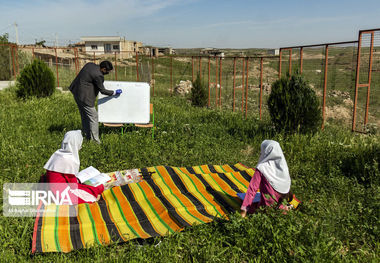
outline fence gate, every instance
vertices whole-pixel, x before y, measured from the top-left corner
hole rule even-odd
[[[374,65],[374,57],[379,56],[378,52],[376,52],[376,48],[379,49],[380,39],[380,29],[375,29],[371,30],[365,30],[359,31],[358,48],[357,56],[356,75],[354,102],[352,124],[352,131],[367,133],[370,129],[370,124],[380,125],[380,91],[379,93],[380,80],[378,63]],[[372,106],[371,111],[369,111],[370,101]]]

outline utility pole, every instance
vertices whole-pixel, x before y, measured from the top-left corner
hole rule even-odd
[[[19,45],[18,30],[18,25],[15,21],[14,25],[15,27],[16,40],[16,44]]]
[[[58,37],[56,32],[55,35],[55,47],[58,47]]]

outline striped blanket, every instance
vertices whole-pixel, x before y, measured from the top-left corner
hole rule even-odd
[[[180,167],[158,166],[139,169],[144,178],[141,182],[129,184],[104,191],[99,202],[88,204],[80,204],[76,206],[68,206],[44,207],[42,212],[36,217],[33,236],[32,252],[67,252],[77,249],[90,247],[95,244],[105,245],[114,242],[126,241],[137,238],[146,238],[166,235],[196,224],[208,223],[216,217],[225,217],[229,213],[239,209],[242,201],[235,195],[240,192],[246,192],[250,180],[254,173],[254,169],[248,168],[239,163],[235,165],[205,165],[190,167]],[[77,209],[78,213],[76,217],[59,217],[63,213],[67,213],[67,209]],[[44,217],[44,213],[50,209],[56,209],[56,217]]]

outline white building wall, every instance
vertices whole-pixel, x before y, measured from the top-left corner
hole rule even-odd
[[[85,52],[88,53],[94,52],[97,54],[104,54],[105,52],[105,44],[110,44],[111,46],[111,52],[119,52],[121,47],[121,43],[119,42],[103,42],[95,41],[93,42],[85,42]],[[114,45],[118,45],[119,48],[118,49],[114,49]],[[95,45],[97,46],[97,49],[93,49],[92,46]]]

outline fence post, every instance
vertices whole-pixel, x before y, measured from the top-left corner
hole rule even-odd
[[[192,82],[194,82],[194,58],[192,55]]]
[[[325,117],[326,99],[327,81],[328,65],[328,48],[329,48],[328,44],[326,44],[325,49],[325,60],[324,77],[324,82],[323,99],[322,117],[322,131],[324,128]]]
[[[357,99],[358,95],[359,77],[360,61],[361,51],[362,33],[363,32],[359,31],[359,35],[357,55],[357,60],[356,73],[355,92],[354,99],[353,116],[352,127],[352,131],[355,131],[356,119],[356,115]]]
[[[236,86],[235,88],[236,82],[236,57],[234,57],[233,68],[233,112],[235,112],[235,90]]]
[[[11,47],[12,61],[12,65],[14,78],[16,78],[16,73],[15,58],[15,50],[14,52],[15,47],[13,44]]]
[[[75,58],[76,74],[77,75],[78,75],[79,69],[79,53],[76,47],[74,50]]]
[[[373,53],[374,37],[374,32],[371,32],[370,56],[369,61],[368,79],[367,95],[366,108],[364,124],[365,126],[368,122],[368,114],[369,106],[370,94],[370,90],[372,74]]]
[[[200,81],[201,79],[201,57],[199,57],[199,71]]]
[[[289,51],[289,76],[293,75],[292,74],[292,48],[290,48]]]
[[[34,48],[32,48],[32,55],[33,61],[35,59],[35,55]]]
[[[300,50],[300,74],[302,74],[303,70],[303,47],[301,47]]]
[[[117,77],[117,54],[115,51],[115,80],[117,81],[118,80]]]
[[[259,107],[259,117],[261,121],[262,111],[262,97],[263,81],[263,57],[261,57],[260,60],[260,90]]]
[[[245,82],[245,59],[246,58],[242,57],[242,87],[241,85],[242,93],[242,99],[241,106],[242,104],[241,108],[242,114],[244,111],[244,98]]]
[[[152,88],[153,95],[151,96],[154,96],[155,80],[154,77],[154,59],[152,55],[152,82],[153,90]]]
[[[216,76],[215,81],[215,106],[217,109],[218,103],[218,91],[217,93],[218,89],[217,91],[218,81],[218,59],[215,55],[215,68],[216,66],[215,70],[216,74],[215,78]]]
[[[96,59],[95,50],[93,53],[93,57],[94,63],[96,63]]]
[[[246,68],[246,89],[245,104],[245,118],[247,118],[247,112],[248,96],[248,83],[249,73],[248,75],[249,71],[249,57],[247,57]]]
[[[211,96],[210,91],[210,57],[208,57],[208,107],[210,107],[210,94]]]
[[[59,83],[59,79],[58,66],[57,50],[57,49],[58,48],[54,48],[55,52],[56,69],[57,81],[57,86],[60,87]]]
[[[139,80],[139,67],[138,56],[138,52],[136,52],[136,78],[138,82]]]
[[[219,105],[221,109],[222,106],[221,94],[222,92],[222,57],[220,57],[219,60],[219,65],[220,63],[219,70]]]
[[[19,68],[18,53],[18,47],[16,44],[15,48],[15,52],[16,62],[16,69],[17,69],[16,73],[19,74]]]
[[[174,93],[173,78],[173,58],[174,57],[170,56],[170,80],[171,86],[172,96]]]
[[[281,79],[281,75],[282,65],[281,66],[282,62],[282,50],[280,47],[279,56],[279,79]]]

